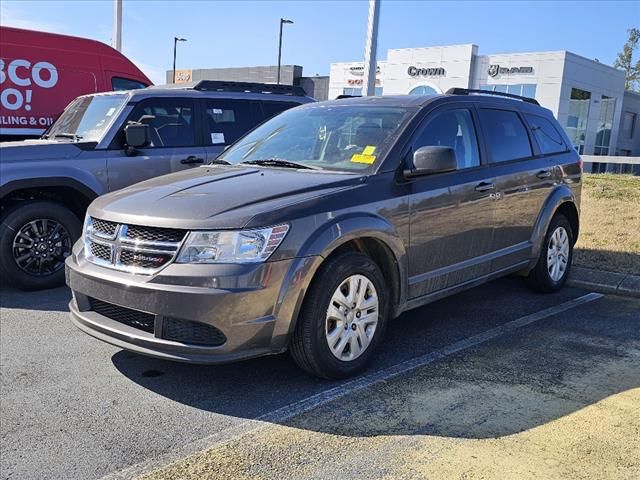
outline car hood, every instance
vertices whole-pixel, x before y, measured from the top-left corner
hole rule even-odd
[[[25,140],[20,141],[0,143],[0,161],[4,164],[15,162],[21,162],[27,160],[63,160],[77,157],[83,151],[74,143],[65,141],[45,140]]]
[[[247,226],[252,219],[261,214],[284,209],[303,202],[321,198],[336,192],[362,185],[363,177],[359,174],[345,174],[275,168],[208,166],[193,169],[152,179],[100,197],[90,205],[89,214],[97,218],[123,223],[188,229],[241,228]]]

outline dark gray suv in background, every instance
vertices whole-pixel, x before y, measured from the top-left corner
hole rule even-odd
[[[579,227],[581,160],[551,113],[530,99],[456,89],[445,95],[427,97],[395,96],[344,99],[301,106],[285,112],[241,138],[210,165],[158,178],[100,197],[89,206],[83,234],[66,263],[67,281],[74,294],[70,306],[73,323],[92,336],[129,350],[166,359],[198,363],[220,363],[290,350],[295,361],[308,372],[327,378],[345,377],[363,368],[381,343],[388,321],[407,310],[515,271],[526,277],[535,289],[550,292],[562,287],[568,274]]]
[[[313,101],[299,86],[274,85],[234,82],[201,81],[192,83],[82,96],[73,101],[40,140],[0,143],[0,275],[4,281],[24,289],[50,288],[64,283],[64,260],[71,252],[72,245],[80,235],[86,207],[98,196],[150,178],[199,166],[213,160],[228,146],[257,125],[289,108]]]

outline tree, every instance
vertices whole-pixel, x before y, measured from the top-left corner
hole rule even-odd
[[[623,48],[623,51],[619,53],[614,64],[614,67],[624,70],[626,74],[625,81],[625,90],[636,90],[640,81],[640,60],[637,60],[634,65],[633,58],[634,51],[638,48],[640,41],[640,29],[636,28],[632,28],[628,30],[628,39]]]

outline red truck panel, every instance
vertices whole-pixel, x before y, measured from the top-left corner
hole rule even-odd
[[[71,100],[83,94],[112,90],[112,77],[119,77],[136,81],[149,85],[153,84],[134,64],[118,51],[98,41],[76,37],[0,26],[0,135],[39,135],[53,122]]]

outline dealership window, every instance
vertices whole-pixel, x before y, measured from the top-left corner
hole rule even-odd
[[[591,95],[591,92],[586,91],[575,88],[572,88],[569,104],[569,111],[565,130],[571,141],[573,146],[578,152],[583,155],[586,136]]]
[[[413,144],[413,151],[424,146],[444,146],[454,148],[458,169],[474,167],[480,165],[477,140],[471,114],[468,109],[455,109],[436,114],[428,119],[426,125]]]
[[[438,93],[434,88],[426,85],[420,85],[415,87],[408,93],[411,95],[437,95]]]
[[[262,119],[259,109],[259,105],[254,102],[227,100],[206,100],[205,119],[206,142],[210,145],[228,145],[234,142],[244,134],[260,123]]]
[[[634,132],[636,124],[636,119],[637,117],[635,113],[629,112],[624,112],[622,126],[622,138],[627,139],[632,139],[634,136]]]
[[[598,122],[598,128],[596,133],[594,155],[608,155],[611,138],[611,130],[612,130],[616,99],[611,97],[602,96],[600,104],[600,110]]]
[[[480,113],[482,124],[486,126],[484,129],[489,150],[490,156],[492,162],[502,162],[531,157],[532,153],[530,142],[525,127],[517,113],[513,111],[494,109],[481,109]]]
[[[360,87],[346,87],[344,88],[343,89],[343,95],[358,96],[362,96],[362,88]],[[375,87],[375,96],[382,96],[383,94],[383,87]]]
[[[510,85],[504,84],[495,84],[491,85],[481,85],[479,89],[490,91],[513,94],[530,98],[535,98],[536,90],[536,84],[514,84]]]
[[[145,123],[149,124],[150,143],[149,147],[187,147],[195,145],[195,121],[193,113],[193,102],[189,100],[182,100],[157,98],[144,101],[137,105],[128,120],[137,121],[146,116]]]
[[[550,154],[562,152],[568,150],[560,134],[549,120],[537,115],[529,114],[524,114],[543,154]]]

